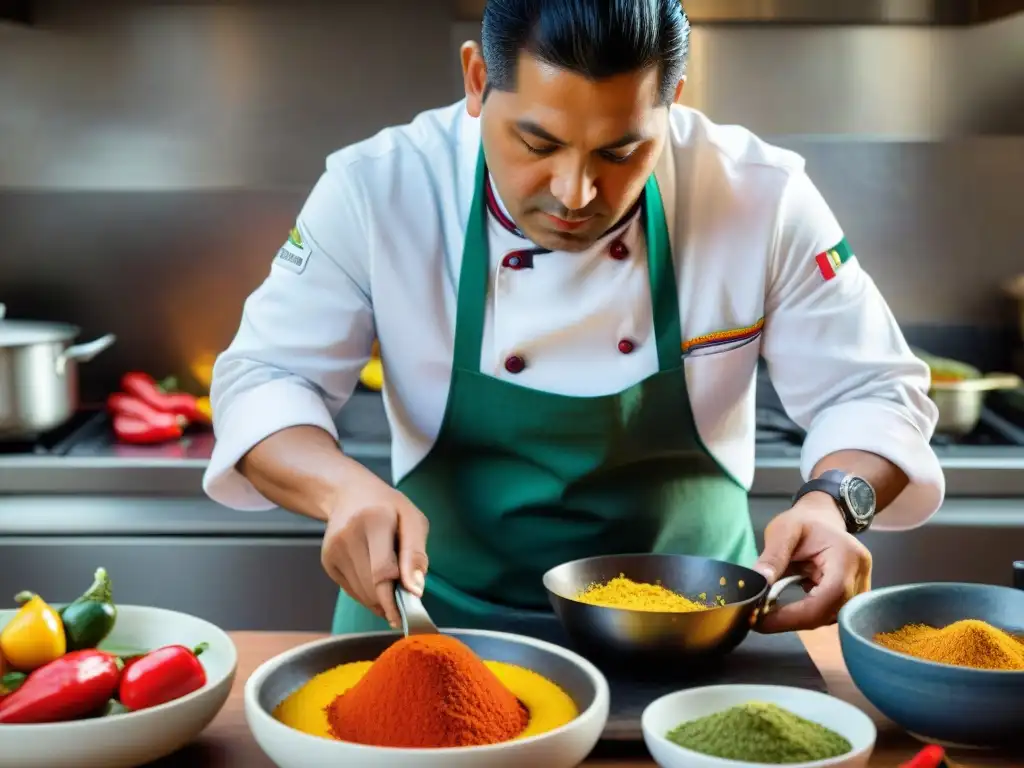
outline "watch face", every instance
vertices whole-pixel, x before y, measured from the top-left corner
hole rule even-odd
[[[875,496],[872,486],[862,479],[854,477],[849,479],[849,481],[845,494],[852,513],[860,520],[869,519],[874,512]]]

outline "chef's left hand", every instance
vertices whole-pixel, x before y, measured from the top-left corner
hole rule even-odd
[[[872,559],[869,550],[846,530],[845,522],[833,499],[824,493],[812,492],[802,497],[793,507],[774,518],[766,528],[764,551],[754,567],[772,584],[783,576],[799,574],[805,576],[807,596],[799,601],[773,609],[763,619],[757,631],[769,633],[812,629],[835,622],[840,608],[855,595],[870,589]]]

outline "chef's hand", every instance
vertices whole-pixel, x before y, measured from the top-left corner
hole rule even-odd
[[[785,575],[802,574],[810,583],[805,582],[806,598],[775,609],[765,615],[757,631],[768,633],[812,629],[835,622],[840,608],[855,595],[870,589],[872,559],[869,550],[847,531],[843,517],[830,496],[820,492],[812,492],[802,497],[793,507],[774,518],[766,528],[764,550],[754,568],[767,578],[770,585]]]
[[[393,593],[394,581],[400,578],[406,589],[418,596],[422,596],[428,564],[426,549],[428,522],[424,514],[404,495],[385,483],[367,469],[357,478],[347,477],[344,491],[328,516],[322,547],[322,564],[326,572],[346,593],[397,628],[401,621]]]

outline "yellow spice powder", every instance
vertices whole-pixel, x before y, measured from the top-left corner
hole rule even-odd
[[[1024,671],[1024,640],[980,620],[966,619],[941,628],[918,624],[910,624],[892,632],[876,634],[875,641],[888,649],[933,662],[958,666],[992,670]]]
[[[661,612],[693,612],[705,610],[712,607],[689,599],[670,590],[659,584],[637,583],[621,575],[605,583],[591,585],[577,594],[575,600],[593,605],[642,611]]]

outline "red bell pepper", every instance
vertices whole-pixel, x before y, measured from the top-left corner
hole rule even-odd
[[[122,377],[121,388],[124,392],[139,398],[152,407],[160,411],[177,415],[184,417],[188,422],[206,424],[209,420],[205,413],[198,407],[198,398],[190,394],[181,392],[168,392],[151,376],[142,372],[129,372]]]
[[[936,745],[929,745],[922,750],[909,761],[901,765],[900,768],[942,768],[946,765],[944,748]]]
[[[203,687],[207,680],[205,670],[197,657],[208,647],[204,642],[194,650],[180,645],[165,646],[133,660],[123,669],[118,694],[119,701],[130,710],[140,710],[156,706],[182,697]]]
[[[71,652],[31,672],[17,690],[0,700],[0,724],[50,723],[77,719],[96,711],[108,701],[117,689],[121,673],[117,658],[109,653],[92,649]]]

